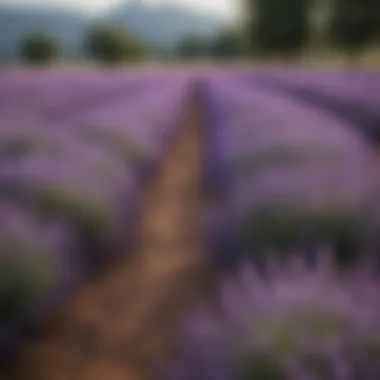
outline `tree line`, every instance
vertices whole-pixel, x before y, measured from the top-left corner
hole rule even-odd
[[[270,58],[293,59],[311,45],[315,31],[315,21],[312,16],[323,16],[323,24],[319,26],[319,38],[325,46],[345,54],[350,58],[354,58],[373,43],[380,43],[380,0],[243,0],[244,4],[244,18],[235,30],[226,30],[210,41],[195,37],[189,37],[182,40],[177,48],[179,55],[184,57],[201,58],[237,58],[243,56],[253,56],[257,58]]]
[[[122,28],[105,25],[97,25],[90,28],[84,39],[82,49],[86,58],[104,65],[114,66],[126,62],[137,61],[146,58],[149,54],[149,50],[146,45],[128,31]],[[28,34],[21,42],[19,49],[19,56],[25,62],[32,65],[42,65],[56,61],[61,56],[61,50],[58,41],[54,38],[44,33],[38,32]]]
[[[262,0],[246,0],[246,4],[248,17],[246,25],[246,31],[251,47],[258,55],[271,56],[293,57],[300,53],[304,47],[308,45],[312,36],[313,30],[312,16],[322,7],[325,18],[325,22],[322,27],[322,38],[327,45],[351,56],[357,55],[369,45],[379,39],[380,25],[380,0]]]
[[[324,20],[320,32],[325,45],[344,53],[350,58],[355,58],[365,49],[373,43],[380,42],[380,0],[242,0],[244,4],[244,16],[239,25],[221,30],[212,38],[207,39],[203,37],[187,36],[180,41],[174,50],[172,57],[188,60],[195,59],[212,59],[229,60],[244,57],[294,59],[310,45],[314,31],[313,16],[322,5]],[[115,27],[97,25],[89,31],[83,47],[87,57],[104,64],[111,65],[143,59],[149,56],[149,49],[128,31]],[[50,37],[40,34],[29,35],[21,44],[21,57],[31,63],[42,63],[53,59],[59,55],[59,49],[56,41]]]

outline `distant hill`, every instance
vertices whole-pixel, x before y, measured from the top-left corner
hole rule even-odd
[[[186,34],[209,35],[215,32],[224,22],[218,18],[193,11],[183,7],[171,5],[155,6],[146,6],[136,1],[120,5],[101,18],[95,19],[67,11],[46,9],[0,7],[0,59],[5,60],[15,58],[20,41],[28,32],[35,31],[45,32],[58,39],[66,56],[79,56],[85,30],[91,23],[97,21],[122,26],[128,29],[157,50],[170,50],[177,41]]]
[[[213,34],[223,25],[223,21],[218,17],[206,14],[177,5],[167,4],[156,6],[147,6],[138,0],[117,7],[107,16],[108,20],[115,24],[129,28],[135,34],[139,36],[149,43],[155,46],[164,47],[173,46],[182,37],[188,34],[192,34],[205,36],[209,36]]]

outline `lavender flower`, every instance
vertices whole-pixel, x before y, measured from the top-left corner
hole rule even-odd
[[[17,162],[4,164],[0,171],[0,182],[2,186],[2,197],[24,205],[46,215],[50,218],[65,220],[73,227],[82,245],[82,252],[89,266],[98,265],[98,261],[105,258],[111,245],[123,235],[128,222],[125,210],[119,206],[135,197],[136,185],[132,173],[120,172],[117,168],[101,173],[95,170],[96,159],[90,155],[86,158],[85,152],[81,155],[74,155],[71,159],[67,157],[59,158],[34,156]],[[78,156],[83,160],[75,161]],[[109,162],[100,160],[107,165]],[[127,203],[126,208],[131,206]]]
[[[167,380],[268,380],[304,380],[308,379],[339,380],[380,379],[380,366],[378,360],[380,349],[380,310],[378,303],[380,292],[380,280],[372,275],[368,267],[362,266],[344,275],[335,270],[329,251],[325,250],[320,254],[318,265],[311,270],[297,254],[290,261],[282,262],[267,259],[267,276],[263,277],[254,267],[247,264],[242,265],[235,276],[221,280],[217,309],[203,304],[186,318],[182,326],[182,333],[175,348],[175,357],[162,369],[162,379]]]
[[[58,288],[71,286],[75,284],[81,275],[80,263],[73,254],[77,254],[70,231],[59,223],[45,223],[37,217],[16,206],[2,202],[0,208],[0,323],[4,323],[14,321],[35,305],[40,303],[51,294],[57,292]]]
[[[115,128],[103,126],[89,125],[91,126],[84,126],[77,131],[88,141],[97,144],[105,148],[127,160],[128,162],[139,163],[145,159],[148,154],[144,149],[129,136],[127,131],[122,131]]]
[[[1,128],[0,133],[0,155],[3,161],[5,159],[14,159],[32,154],[43,153],[53,154],[59,151],[62,144],[50,133],[40,128],[30,127],[26,128],[16,127],[10,128]]]
[[[351,121],[328,114],[323,107],[319,108],[297,102],[289,96],[257,86],[249,86],[227,78],[216,78],[210,81],[206,94],[210,126],[208,133],[206,163],[209,188],[219,188],[223,198],[221,205],[222,212],[229,225],[216,226],[213,241],[222,241],[225,235],[230,235],[233,249],[228,254],[236,258],[236,252],[248,251],[253,255],[269,247],[278,249],[282,252],[301,246],[306,254],[322,241],[331,241],[342,263],[347,264],[356,259],[355,254],[362,250],[363,244],[379,249],[378,239],[380,206],[377,195],[380,187],[378,161],[367,141],[351,128]],[[226,244],[222,243],[225,249],[211,247],[215,257],[228,256]]]

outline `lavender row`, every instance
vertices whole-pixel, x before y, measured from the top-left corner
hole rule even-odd
[[[72,229],[61,220],[57,219],[46,220],[37,214],[17,205],[2,200],[0,206],[0,221],[1,225],[0,240],[1,251],[0,274],[1,287],[0,292],[0,360],[7,360],[17,345],[24,331],[36,328],[47,311],[54,309],[65,299],[73,294],[75,288],[83,278],[85,268],[80,257],[80,248],[74,237]]]
[[[266,276],[249,262],[242,263],[234,274],[220,279],[215,303],[202,301],[183,319],[174,349],[174,355],[159,366],[159,380],[200,380],[306,380],[313,379],[338,380],[379,379],[380,367],[378,362],[379,338],[379,314],[378,299],[380,292],[379,278],[371,273],[368,266],[359,267],[343,276],[334,265],[331,252],[322,248],[316,266],[312,268],[298,255],[284,263],[274,260],[266,261]]]
[[[265,73],[258,78],[257,75],[245,81],[272,87],[285,92],[287,94],[305,102],[321,107],[343,119],[350,120],[355,128],[360,130],[375,143],[379,142],[380,134],[380,75],[378,71],[354,71],[330,72],[318,71],[314,72],[308,71],[285,71]]]
[[[135,224],[140,207],[139,190],[146,175],[140,172],[158,165],[167,144],[177,131],[179,115],[184,105],[188,81],[188,77],[172,77],[166,81],[167,88],[162,87],[163,79],[146,82],[143,89],[134,98],[128,95],[99,104],[93,108],[85,108],[54,122],[44,119],[22,126],[3,126],[0,131],[0,200],[4,205],[0,211],[0,216],[4,216],[4,223],[10,219],[7,215],[20,214],[19,222],[13,224],[12,239],[9,241],[7,229],[3,228],[0,233],[1,267],[0,281],[4,281],[0,301],[0,351],[7,351],[25,325],[39,322],[41,316],[71,294],[77,284],[85,279],[88,274],[101,268],[117,254],[124,253],[120,248],[133,243]],[[49,245],[43,250],[51,225],[63,225],[67,245]],[[42,280],[37,294],[31,284]],[[33,272],[35,265],[44,272],[40,274]],[[36,246],[29,242],[29,236],[33,236]],[[33,263],[22,261],[27,256]],[[13,274],[10,278],[5,274],[11,270]],[[30,234],[23,233],[29,228]]]
[[[208,113],[205,154],[207,188],[214,202],[208,214],[209,245],[213,250],[215,263],[234,270],[230,276],[221,271],[213,301],[202,299],[183,320],[170,358],[159,366],[159,379],[210,380],[309,380],[316,379],[336,380],[379,379],[380,369],[377,358],[380,341],[378,335],[380,285],[375,257],[368,253],[378,253],[379,179],[378,157],[361,137],[351,131],[347,118],[337,118],[260,88],[245,89],[229,78],[213,78],[204,85],[204,98]],[[342,272],[335,260],[343,251],[345,257],[350,249],[361,262],[349,272]],[[260,266],[252,265],[252,255],[261,256]],[[312,250],[316,260],[308,260]]]
[[[73,118],[76,114],[100,105],[105,102],[111,102],[121,97],[133,97],[148,87],[150,89],[165,85],[166,78],[161,75],[156,75],[131,77],[114,74],[106,76],[99,75],[83,76],[62,76],[42,77],[39,82],[32,76],[25,79],[17,78],[4,78],[0,85],[0,95],[3,91],[4,100],[0,102],[0,110],[2,114],[2,125],[29,123],[33,120],[39,123],[42,119],[51,122]]]
[[[214,188],[214,204],[206,220],[210,243],[218,261],[225,267],[231,267],[240,259],[236,252],[246,253],[257,260],[264,248],[276,248],[283,252],[301,247],[312,257],[315,247],[324,240],[330,240],[342,261],[348,261],[357,249],[367,243],[369,250],[378,250],[379,214],[379,172],[377,155],[360,136],[350,129],[348,123],[314,108],[305,106],[272,91],[259,88],[248,88],[226,78],[209,80],[206,98],[209,115],[208,155],[206,165],[209,188]]]

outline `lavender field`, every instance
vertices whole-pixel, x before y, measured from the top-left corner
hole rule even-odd
[[[7,380],[157,379],[164,380],[374,380],[380,378],[377,356],[380,348],[378,312],[380,248],[380,157],[378,151],[380,131],[380,72],[358,71],[343,72],[279,69],[252,72],[192,69],[141,72],[17,72],[0,74],[0,313],[0,378]],[[124,338],[123,361],[115,347]],[[107,302],[107,314],[102,313],[103,296]],[[66,343],[72,334],[76,343]],[[77,332],[84,324],[88,330]]]

